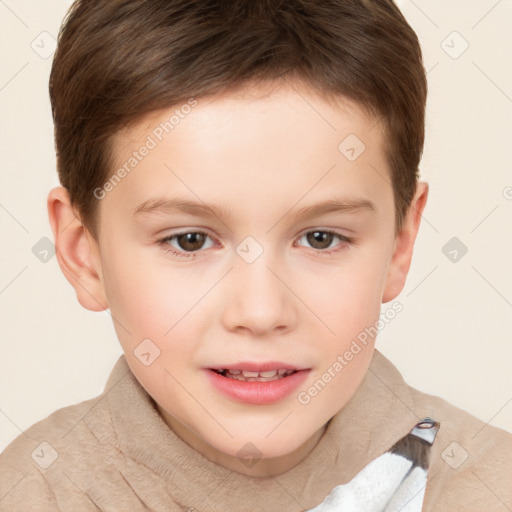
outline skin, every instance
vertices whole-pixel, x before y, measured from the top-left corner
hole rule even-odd
[[[261,84],[198,100],[197,104],[129,174],[99,201],[99,235],[96,241],[80,223],[62,186],[50,190],[48,208],[60,266],[82,306],[95,312],[110,308],[116,331],[132,372],[156,402],[163,420],[183,440],[208,459],[231,470],[253,476],[276,475],[289,470],[306,457],[324,433],[326,424],[353,396],[366,373],[374,351],[374,338],[306,405],[296,398],[323,375],[361,332],[378,321],[381,304],[394,300],[403,288],[410,265],[415,240],[428,193],[428,184],[420,182],[401,230],[395,237],[393,192],[381,124],[347,99],[328,100],[303,84],[283,82],[271,87]],[[202,369],[241,361],[282,361],[311,370],[305,383],[281,401],[270,405],[254,405],[231,400],[210,385]],[[133,214],[137,207],[152,197],[178,197],[224,207],[230,218],[205,217],[175,211]],[[154,113],[115,136],[116,166],[121,166],[163,120],[168,120],[175,108]],[[297,210],[332,198],[364,198],[374,203],[374,210],[365,208],[319,215],[308,219],[294,218]],[[185,239],[160,242],[167,235],[204,230],[209,236],[195,244],[195,257],[177,256],[165,249],[191,253]],[[355,161],[349,161],[337,148],[349,134],[355,134],[367,147]],[[253,263],[246,263],[235,250],[247,236],[253,237],[264,251]],[[160,349],[160,356],[145,367],[133,352],[147,338]],[[250,468],[236,454],[249,442],[258,448],[262,458]],[[335,236],[322,241],[304,235],[319,230],[332,230],[353,240],[350,244]]]

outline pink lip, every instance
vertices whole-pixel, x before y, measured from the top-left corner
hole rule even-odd
[[[232,399],[240,402],[258,405],[263,405],[276,403],[286,397],[304,382],[310,373],[310,369],[299,370],[288,376],[272,381],[267,382],[247,381],[242,381],[223,376],[210,369],[204,369],[209,380],[216,389]],[[232,369],[244,369],[247,371],[264,371],[282,368],[288,368],[286,364],[278,363],[271,363],[275,366],[261,365],[255,369],[250,369],[243,366],[233,366]],[[249,368],[256,368],[254,365]]]

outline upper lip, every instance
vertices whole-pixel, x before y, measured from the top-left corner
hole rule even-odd
[[[210,367],[209,369],[218,370],[222,369],[227,370],[239,370],[253,372],[263,372],[267,371],[283,369],[292,370],[297,370],[308,369],[301,367],[289,363],[276,361],[262,362],[253,362],[247,361],[231,364],[219,365]]]

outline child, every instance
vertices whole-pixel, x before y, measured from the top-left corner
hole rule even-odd
[[[418,39],[391,0],[318,2],[310,0],[239,0],[233,2],[180,0],[77,0],[63,26],[49,79],[61,186],[49,191],[48,207],[59,263],[83,307],[96,312],[109,309],[123,352],[99,397],[57,411],[12,442],[0,457],[0,511],[176,511],[257,510],[274,511],[383,510],[404,511],[509,510],[512,506],[512,436],[435,397],[407,386],[394,366],[374,347],[377,331],[386,318],[401,311],[397,297],[403,289],[429,187],[417,178],[423,144],[426,83]],[[382,318],[381,303],[391,303]]]

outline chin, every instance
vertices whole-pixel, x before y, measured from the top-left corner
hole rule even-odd
[[[282,435],[271,434],[269,437],[267,431],[264,435],[258,434],[251,435],[249,430],[245,436],[232,439],[227,443],[218,446],[214,445],[216,449],[228,455],[241,459],[248,457],[272,459],[289,455],[296,450],[307,441],[310,436],[303,436],[299,437],[297,433],[292,433],[287,429],[283,429]]]

